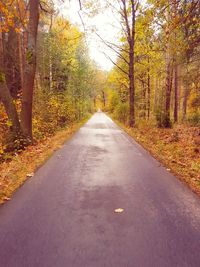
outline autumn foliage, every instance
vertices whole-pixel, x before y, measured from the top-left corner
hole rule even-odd
[[[67,20],[58,15],[58,14],[51,0],[42,2],[32,0],[28,1],[19,0],[21,1],[0,1],[0,14],[1,18],[0,23],[0,79],[0,158],[2,161],[10,158],[14,153],[19,152],[31,143],[37,142],[53,134],[59,129],[80,120],[93,110],[93,100],[95,93],[97,67],[94,62],[90,59],[85,42],[85,36],[78,28],[74,26]]]

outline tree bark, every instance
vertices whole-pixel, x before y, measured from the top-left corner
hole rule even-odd
[[[30,0],[29,3],[29,11],[28,34],[28,41],[26,53],[26,59],[24,73],[25,71],[24,82],[24,86],[22,89],[22,101],[21,122],[22,130],[24,135],[28,138],[32,139],[32,107],[33,95],[34,81],[36,69],[36,48],[37,32],[39,20],[39,0]]]
[[[129,63],[128,67],[129,67],[128,71],[129,79],[129,125],[130,127],[134,127],[135,123],[135,108],[134,104],[135,98],[135,75],[134,71],[135,63],[135,17],[135,4],[134,0],[131,0],[131,23],[129,20],[128,13],[127,9],[128,9],[127,5],[126,0],[121,0],[123,7],[121,11],[122,11],[122,17],[125,23],[126,27],[127,35],[127,39],[129,46]]]
[[[178,66],[176,61],[175,59],[174,66],[174,122],[178,122]]]
[[[165,112],[164,125],[167,129],[168,128],[171,126],[170,119],[170,112],[171,96],[171,68],[170,59],[167,59],[166,66],[166,87],[165,104]]]
[[[186,79],[184,88],[183,103],[183,121],[185,121],[187,117],[187,103],[189,92],[189,67],[188,69],[189,62],[189,58],[187,59],[186,74]]]
[[[11,129],[16,135],[20,130],[20,125],[17,111],[13,101],[13,99],[10,92],[6,82],[6,78],[4,62],[5,62],[4,57],[3,35],[1,29],[0,28],[0,98],[5,108],[8,118],[11,122],[12,124]]]
[[[170,39],[170,17],[170,7],[169,5],[169,10],[167,10],[168,22],[167,21],[166,32],[166,72],[165,91],[165,114],[163,124],[163,126],[167,128],[171,127],[170,114],[171,95],[172,82],[173,70],[171,62],[172,62],[171,48]]]
[[[49,31],[49,87],[50,93],[53,89],[53,70],[52,55],[52,34],[53,18],[53,14],[51,14],[50,22]]]
[[[134,99],[135,92],[134,83],[134,49],[133,49],[134,47],[131,41],[130,47],[129,60],[130,60],[129,67],[129,86],[130,102],[129,119],[129,126],[132,127],[134,126],[135,122],[135,116]]]
[[[23,57],[24,51],[23,46],[22,37],[20,33],[18,33],[18,48],[19,52],[18,50],[19,54],[18,52],[19,56],[19,62],[20,76],[21,86],[21,90],[24,86],[24,62]]]
[[[177,56],[177,52],[175,48],[174,51],[174,60],[173,64],[174,74],[174,122],[176,123],[178,120],[178,71]],[[178,2],[177,0],[173,0],[172,3],[172,14],[174,25],[176,25],[177,18]],[[177,42],[177,32],[175,27],[173,35],[173,43],[176,44]]]
[[[149,66],[148,67],[147,80],[147,93],[148,97],[147,102],[147,116],[149,120],[150,117],[150,104],[151,90],[150,85],[151,87],[150,80],[150,70]],[[149,63],[149,55],[148,57],[148,65],[149,65],[150,61]]]
[[[104,90],[102,90],[102,91],[103,105],[105,109],[106,103],[106,99]]]

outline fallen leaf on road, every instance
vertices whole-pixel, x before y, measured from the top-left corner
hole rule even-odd
[[[8,197],[4,197],[4,200],[9,201],[11,199]]]
[[[27,174],[27,177],[33,177],[34,175],[34,173],[31,173]]]
[[[125,210],[122,208],[118,208],[114,210],[116,211],[114,212],[119,213],[121,213]]]

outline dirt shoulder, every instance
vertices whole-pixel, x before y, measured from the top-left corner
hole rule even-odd
[[[13,159],[8,162],[3,162],[5,163],[0,164],[0,204],[1,204],[10,199],[15,190],[21,186],[28,178],[33,176],[34,172],[41,166],[45,163],[45,162],[56,150],[60,148],[65,141],[72,137],[72,135],[88,120],[86,119],[70,126],[65,129],[59,131],[53,136],[49,137],[45,140],[35,145],[27,147],[24,151],[19,154],[13,157]]]
[[[157,128],[147,124],[140,125],[132,129],[123,125],[122,123],[117,122],[121,128],[122,128],[131,136],[137,141],[147,150],[168,169],[180,179],[191,187],[191,189],[200,195],[200,134],[199,136],[200,129],[196,127],[190,127],[183,125],[178,125],[171,129],[165,129]]]

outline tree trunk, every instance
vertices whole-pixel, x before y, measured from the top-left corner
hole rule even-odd
[[[129,48],[130,46],[129,55],[129,82],[130,100],[130,118],[129,125],[130,127],[134,127],[135,123],[135,82],[135,72],[134,74],[135,68],[135,1],[133,0],[131,0],[131,23],[132,21],[131,30],[129,26]],[[125,20],[128,21],[128,18]]]
[[[150,96],[151,92],[150,85],[150,70],[148,66],[147,82],[147,93],[148,97],[147,102],[147,115],[149,121],[150,115]],[[148,58],[148,64],[149,62],[149,56]]]
[[[177,56],[177,52],[175,49],[174,54],[174,87],[174,122],[176,123],[178,120],[178,73]],[[173,19],[174,23],[174,25],[177,19],[177,14],[178,4],[177,0],[173,0],[172,9]],[[174,42],[175,45],[177,42],[177,34],[176,29],[175,27],[173,36]]]
[[[22,89],[22,101],[21,122],[22,130],[24,135],[28,138],[32,139],[32,107],[33,95],[34,81],[36,69],[36,47],[37,33],[39,18],[39,0],[30,0],[29,5],[29,13],[30,13],[29,17],[28,28],[28,45],[26,53],[26,59],[24,73],[25,71],[24,82],[24,86]]]
[[[0,98],[4,106],[8,117],[12,124],[12,128],[11,126],[12,131],[16,134],[20,131],[20,125],[18,116],[16,108],[14,104],[13,99],[10,92],[6,82],[5,68],[4,63],[4,53],[3,40],[3,36],[0,28]]]
[[[174,122],[178,122],[178,66],[176,61],[175,59],[174,68]]]
[[[22,40],[22,37],[20,33],[18,33],[18,41],[19,57],[19,64],[20,74],[21,86],[21,90],[24,86],[24,63],[23,56],[24,52]]]
[[[169,55],[167,55],[166,66],[166,87],[165,104],[165,112],[164,125],[167,129],[168,128],[171,126],[170,119],[170,112],[171,96],[171,67]]]
[[[134,51],[133,47],[134,47],[132,43],[131,42],[130,49],[129,58],[130,62],[129,67],[129,91],[130,97],[129,102],[130,100],[129,106],[130,110],[129,111],[129,126],[132,127],[134,126],[135,122],[135,118],[134,101],[135,90],[134,85]]]
[[[102,90],[102,91],[103,105],[105,109],[106,103],[105,92]]]
[[[187,59],[186,74],[186,80],[184,89],[183,104],[183,121],[185,121],[187,117],[187,103],[189,91],[189,70],[188,66],[189,62],[189,59]]]
[[[170,17],[170,10],[168,10],[168,23],[166,29],[166,68],[166,72],[165,91],[165,113],[164,117],[163,126],[167,128],[171,127],[170,116],[170,111],[171,97],[172,79],[173,75],[172,60],[171,50],[170,35],[170,29],[169,25]]]
[[[16,98],[20,88],[21,88],[20,73],[19,65],[18,48],[18,41],[17,34],[14,28],[10,26],[8,33],[6,33],[7,36],[6,40],[2,40],[4,41],[4,62],[6,78],[7,87],[8,87],[12,97]]]
[[[53,71],[52,56],[52,32],[53,18],[53,14],[51,14],[50,24],[49,29],[49,42],[50,40],[49,45],[49,89],[51,93],[53,89]]]
[[[93,101],[94,105],[94,109],[96,109],[96,96],[94,96]]]

